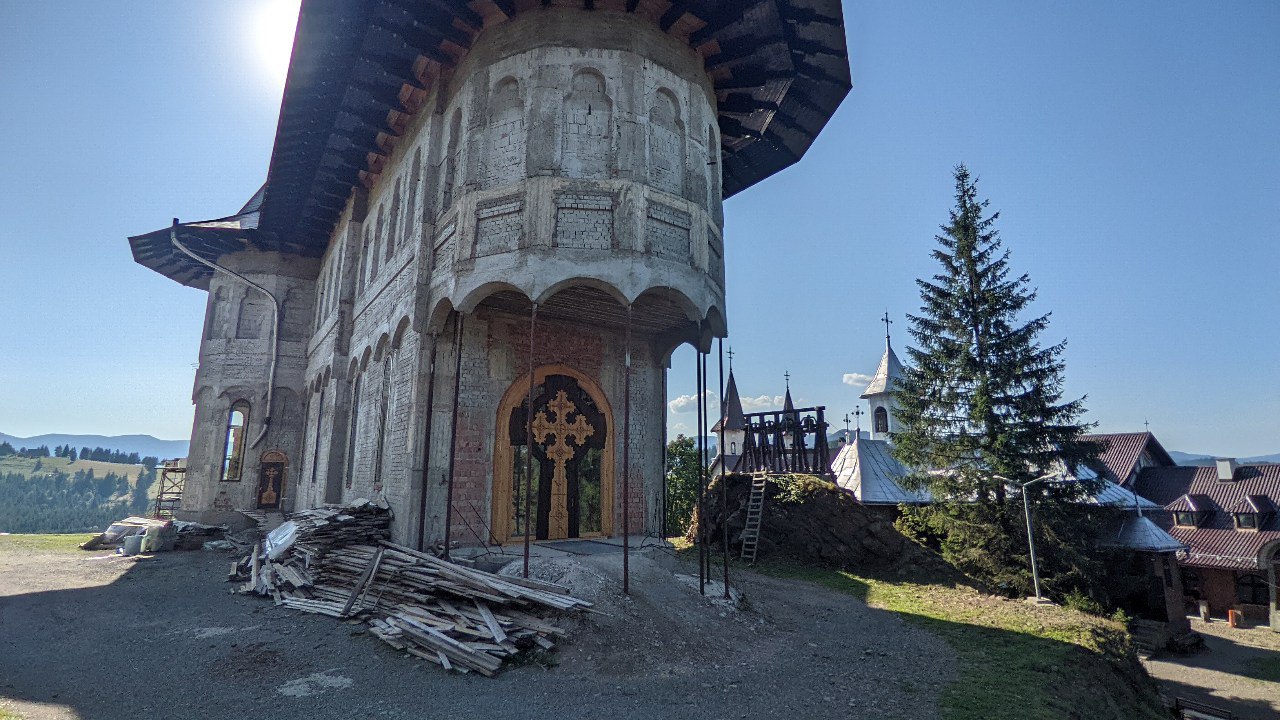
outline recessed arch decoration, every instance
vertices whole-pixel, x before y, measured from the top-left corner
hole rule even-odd
[[[533,475],[534,496],[530,496],[531,518],[526,524],[523,513],[525,483],[528,376],[516,380],[502,397],[495,420],[492,522],[494,537],[504,542],[522,540],[527,531],[537,540],[608,536],[613,534],[615,462],[615,433],[613,412],[606,396],[595,380],[568,365],[554,364],[538,367],[534,372]]]

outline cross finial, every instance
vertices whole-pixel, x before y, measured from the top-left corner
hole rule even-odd
[[[860,418],[862,414],[864,414],[860,406],[857,406],[854,411],[856,427],[856,429],[860,437]]]
[[[788,370],[784,372],[784,376],[786,383],[786,388],[789,392],[789,381],[791,376]]]
[[[846,426],[846,438],[848,437],[850,430],[850,421],[851,423],[850,417],[848,413],[844,417],[844,422]]]
[[[729,368],[732,372],[733,358],[735,353],[734,352],[731,345],[727,352],[729,363]]]
[[[886,311],[882,319],[886,326],[886,344],[887,346],[891,343],[890,336],[890,326],[893,322],[890,318],[890,314]]]
[[[1149,434],[1150,425],[1149,421],[1145,420],[1144,421],[1144,425],[1145,429]]]

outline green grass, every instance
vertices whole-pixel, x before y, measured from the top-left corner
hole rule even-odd
[[[95,535],[90,533],[75,533],[73,534],[26,534],[0,535],[0,552],[52,552],[77,550],[79,545]],[[4,716],[0,714],[0,720],[5,720]]]
[[[30,458],[11,455],[0,458],[0,473],[11,472],[30,476],[34,471],[35,465],[39,462],[42,472],[58,469],[73,476],[76,471],[93,469],[96,477],[102,477],[109,473],[127,477],[131,483],[135,482],[141,469],[141,465],[133,465],[90,460],[79,460],[72,462],[67,458],[54,457]]]
[[[1270,654],[1266,656],[1251,658],[1245,663],[1241,670],[1241,674],[1247,677],[1268,682],[1280,683],[1280,654]]]
[[[837,570],[776,564],[760,567],[761,571],[776,576],[805,580],[859,597],[871,607],[891,611],[946,641],[956,654],[958,676],[944,691],[940,701],[944,718],[955,720],[1046,718],[1164,718],[1154,686],[1144,675],[1127,648],[1128,640],[1125,629],[1115,622],[1056,607],[1036,607],[1020,602],[984,595],[972,589],[948,583],[862,576]]]

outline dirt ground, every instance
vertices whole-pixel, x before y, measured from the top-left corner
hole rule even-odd
[[[75,551],[0,553],[0,719],[6,712],[30,720],[141,718],[534,718],[823,718],[936,718],[939,692],[955,675],[953,655],[945,643],[887,612],[871,609],[852,597],[821,588],[743,573],[733,584],[746,596],[742,608],[701,599],[694,584],[675,576],[696,573],[696,567],[653,548],[632,557],[632,597],[619,593],[620,558],[614,554],[537,562],[535,575],[567,583],[597,604],[598,612],[559,621],[573,636],[554,653],[489,679],[455,674],[397,652],[354,625],[279,608],[262,599],[230,594],[225,578],[232,557],[216,552],[167,553],[138,559]]]
[[[1162,689],[1169,698],[1181,697],[1231,710],[1243,720],[1273,720],[1280,716],[1280,682],[1273,681],[1280,670],[1280,635],[1264,627],[1232,629],[1223,621],[1206,624],[1198,619],[1192,619],[1192,629],[1204,635],[1206,647],[1202,652],[1187,656],[1166,654],[1144,662],[1150,674],[1161,682]],[[1257,674],[1260,666],[1272,666],[1272,681],[1249,676]]]

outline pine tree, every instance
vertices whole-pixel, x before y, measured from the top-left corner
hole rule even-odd
[[[909,485],[926,488],[937,501],[932,505],[906,511],[900,526],[935,540],[947,558],[965,571],[1014,591],[1026,592],[1030,587],[1021,485],[1059,467],[1073,468],[1096,457],[1098,447],[1084,440],[1083,399],[1062,400],[1064,342],[1042,347],[1038,338],[1049,326],[1049,314],[1021,319],[1036,296],[1027,274],[1015,275],[995,225],[1000,213],[986,214],[988,201],[979,199],[975,180],[962,164],[954,170],[956,204],[932,254],[942,268],[931,280],[918,280],[922,301],[920,315],[908,315],[916,348],[909,348],[910,363],[896,392],[898,431],[893,434],[894,453],[906,466],[922,470],[907,480]],[[1092,570],[1088,540],[1096,533],[1082,532],[1083,508],[1076,501],[1097,489],[1086,483],[1040,483],[1026,490],[1037,517],[1037,544],[1047,559],[1041,575],[1056,575],[1058,589],[1085,586]]]

